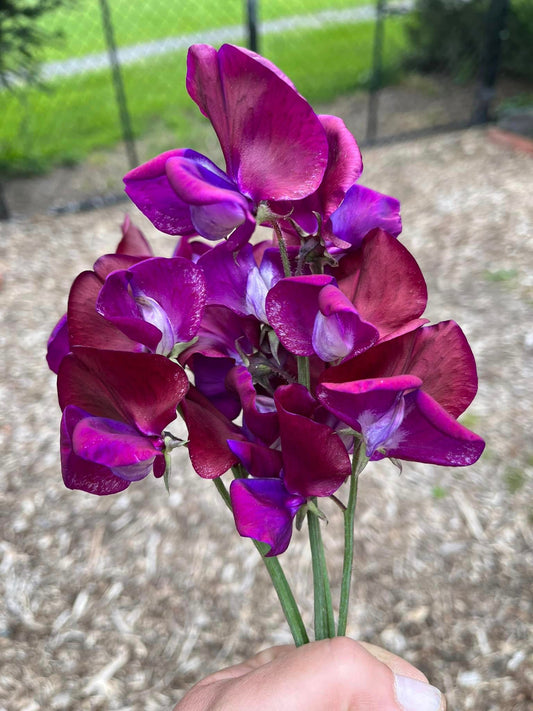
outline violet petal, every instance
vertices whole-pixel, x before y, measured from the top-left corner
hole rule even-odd
[[[282,456],[279,450],[270,449],[262,445],[247,441],[233,440],[228,440],[228,445],[231,450],[238,458],[240,462],[248,473],[255,477],[264,478],[278,477],[283,465]]]
[[[475,463],[481,455],[485,445],[482,439],[459,423],[428,395],[420,390],[406,397],[406,410],[404,419],[394,438],[386,447],[387,456],[413,461],[449,466],[465,466]]]
[[[266,557],[279,555],[285,551],[289,544],[292,532],[292,521],[298,509],[305,500],[301,497],[288,493],[280,479],[240,479],[232,481],[230,488],[231,501],[237,530],[241,536],[249,537],[272,546]]]
[[[401,375],[396,377],[371,379],[348,382],[324,382],[319,385],[316,392],[318,400],[332,413],[348,426],[365,435],[367,429],[373,428],[380,419],[392,412],[399,396],[406,392],[420,387],[422,382],[418,377],[409,375]],[[372,439],[377,435],[374,431]]]
[[[312,276],[292,277],[284,278],[277,282],[267,295],[266,304],[266,313],[269,323],[275,331],[281,342],[291,353],[301,356],[309,356],[314,354],[312,338],[316,315],[318,311],[318,301],[320,292],[323,287],[333,282],[333,278],[326,275],[314,275]]]
[[[63,480],[66,486],[71,489],[80,490],[97,495],[111,495],[124,490],[129,486],[129,482],[117,477],[108,467],[84,460],[73,452],[72,445],[72,433],[77,423],[88,415],[85,411],[73,406],[69,406],[64,410],[61,422],[60,450],[61,456],[61,465]]]
[[[372,346],[378,340],[378,331],[373,325],[364,321],[341,291],[336,286],[327,285],[320,290],[318,304],[320,311],[316,314],[312,337],[313,350],[323,361],[328,362],[338,361],[350,358]]]
[[[400,204],[395,198],[385,195],[356,183],[347,192],[343,202],[340,206],[331,216],[331,228],[334,236],[349,244],[354,248],[358,248],[366,234],[375,228],[380,228],[387,232],[395,237],[401,232]]]
[[[413,374],[422,380],[422,390],[427,393],[454,417],[458,417],[470,404],[477,392],[477,375],[474,357],[465,336],[459,326],[454,321],[446,321],[433,325],[423,327],[394,339],[377,345],[370,350],[343,364],[329,369],[322,375],[322,380],[339,383],[355,380],[396,376],[402,374]]]
[[[57,374],[59,369],[60,364],[65,355],[70,351],[68,332],[67,314],[64,314],[54,328],[48,340],[46,357],[49,368],[53,372]]]
[[[172,187],[166,174],[165,167],[167,160],[173,157],[187,155],[188,149],[179,149],[166,152],[127,173],[124,179],[125,191],[133,202],[152,223],[158,229],[167,234],[175,235],[192,234],[195,230],[191,220],[189,204],[180,199]]]
[[[159,452],[150,439],[140,434],[136,428],[126,423],[100,417],[86,417],[77,423],[72,435],[73,451],[79,456],[87,460],[102,464],[111,468],[132,465],[150,460],[150,467],[154,458]]]
[[[108,276],[97,299],[97,311],[129,337],[144,344],[153,352],[168,355],[175,343],[189,341],[195,336],[200,324],[206,299],[206,289],[203,270],[184,258],[154,258],[145,260],[125,271],[117,271]]]

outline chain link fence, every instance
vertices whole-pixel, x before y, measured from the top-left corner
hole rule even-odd
[[[132,3],[127,0],[72,0],[40,19],[44,29],[55,38],[43,48],[39,87],[15,84],[11,91],[0,91],[0,175],[42,170],[54,165],[71,165],[92,156],[91,161],[104,160],[101,150],[113,148],[114,166],[106,191],[126,169],[168,148],[189,144],[201,150],[214,149],[212,136],[185,90],[186,48],[195,41],[219,45],[225,41],[251,46],[269,58],[291,77],[300,91],[320,110],[331,101],[340,102],[337,113],[350,115],[350,127],[362,143],[442,126],[467,124],[472,120],[487,120],[494,105],[497,75],[507,45],[533,40],[532,0],[372,0],[227,0],[224,4],[208,0],[151,0],[145,3]],[[510,95],[519,94],[531,78],[527,76],[528,54],[522,60],[521,85],[508,85]],[[530,34],[519,35],[530,20]],[[522,25],[515,19],[518,10],[523,13]],[[514,29],[509,29],[509,16],[514,16]],[[115,148],[122,140],[127,148]]]

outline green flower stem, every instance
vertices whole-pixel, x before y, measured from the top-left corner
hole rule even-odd
[[[313,579],[314,587],[314,605],[315,639],[317,640],[334,637],[336,633],[333,613],[331,593],[326,564],[319,519],[317,515],[309,511],[307,515],[309,532],[309,536],[312,558]]]
[[[230,496],[228,491],[224,483],[220,477],[216,477],[213,481],[217,490],[221,496],[224,502],[231,512],[233,512]]]
[[[273,220],[271,224],[273,227],[277,237],[284,274],[285,277],[289,277],[292,276],[291,268],[287,248],[286,243],[281,230],[277,221]]]
[[[264,557],[268,551],[269,546],[263,543],[253,540],[255,545],[260,554],[274,586],[283,611],[290,628],[295,644],[298,647],[310,642],[300,613],[291,589],[277,557]]]
[[[305,356],[297,356],[298,376],[298,382],[303,385],[310,391],[310,373],[309,358]]]
[[[354,452],[352,462],[352,469],[348,502],[344,515],[344,553],[343,570],[337,632],[337,636],[344,636],[346,632],[353,562],[354,538],[354,527],[359,475],[368,462],[365,452],[364,443],[358,438],[354,438]]]
[[[309,639],[302,618],[291,589],[279,561],[277,557],[265,557],[270,547],[263,543],[253,540],[254,544],[261,556],[264,564],[270,576],[295,643],[297,647],[309,642]],[[231,499],[228,490],[220,477],[213,480],[218,491],[228,508],[232,511]]]

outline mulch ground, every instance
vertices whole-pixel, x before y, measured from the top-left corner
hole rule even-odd
[[[58,463],[58,410],[54,379],[43,361],[47,335],[65,308],[68,289],[73,277],[115,246],[124,209],[152,236],[159,254],[170,254],[173,240],[155,233],[127,204],[85,213],[54,216],[36,210],[0,226],[0,257],[3,360],[0,385],[2,456],[0,483],[0,703],[1,711],[90,710],[152,711],[169,709],[196,679],[269,645],[291,641],[262,565],[249,541],[239,538],[211,483],[202,481],[177,456],[168,496],[161,481],[145,479],[117,496],[99,499],[63,488]],[[484,130],[477,129],[366,150],[363,183],[398,197],[403,204],[403,241],[420,262],[430,287],[429,317],[434,321],[454,318],[464,328],[478,361],[480,392],[463,421],[487,439],[487,450],[477,465],[461,470],[406,464],[401,476],[389,462],[367,468],[361,481],[356,540],[356,565],[349,635],[385,646],[420,667],[446,693],[450,711],[526,711],[533,707],[532,585],[533,367],[533,162],[531,156],[492,142]],[[308,623],[312,619],[309,556],[303,531],[282,558]],[[337,509],[331,505],[325,535],[335,600],[339,592],[342,527]],[[19,183],[17,200],[30,200]]]

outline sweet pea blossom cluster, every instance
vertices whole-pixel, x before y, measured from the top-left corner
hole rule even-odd
[[[188,52],[187,90],[217,134],[225,161],[225,170],[192,149],[170,150],[129,172],[124,179],[128,196],[157,229],[178,239],[171,257],[156,257],[141,231],[126,218],[116,252],[99,258],[92,269],[77,276],[70,291],[67,312],[53,331],[48,348],[48,364],[57,374],[61,420],[61,465],[65,485],[99,495],[115,494],[150,474],[168,480],[171,450],[184,444],[197,475],[218,482],[233,513],[238,533],[262,544],[266,558],[284,553],[291,539],[295,518],[299,527],[307,513],[310,529],[319,520],[321,497],[333,497],[345,512],[349,509],[334,495],[347,480],[355,481],[366,462],[386,458],[452,466],[470,465],[481,456],[484,441],[457,421],[477,392],[475,360],[463,332],[453,320],[430,325],[423,315],[427,300],[426,282],[414,258],[397,238],[402,229],[398,201],[360,184],[362,158],[355,140],[339,117],[316,114],[287,77],[265,58],[236,46],[193,45]],[[176,416],[184,420],[188,434],[185,444],[171,431]],[[234,475],[228,492],[220,477],[231,469]]]

